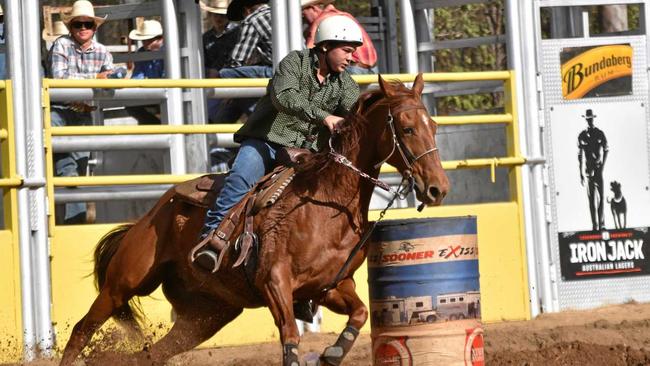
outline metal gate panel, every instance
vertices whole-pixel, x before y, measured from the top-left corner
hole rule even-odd
[[[576,163],[576,176],[578,163],[577,154],[561,155],[553,149],[553,118],[557,118],[557,112],[582,107],[582,111],[593,107],[593,111],[606,110],[611,116],[613,108],[626,108],[622,112],[639,107],[641,114],[645,116],[645,128],[638,132],[645,134],[645,159],[650,153],[650,138],[647,127],[650,116],[648,108],[647,40],[645,36],[626,36],[620,37],[558,39],[542,40],[539,55],[543,100],[542,105],[545,130],[544,135],[544,146],[549,166],[551,215],[552,219],[550,238],[551,242],[551,258],[553,265],[551,272],[554,291],[560,310],[590,308],[610,303],[620,303],[632,300],[639,301],[650,301],[650,278],[646,275],[624,277],[597,278],[574,281],[565,280],[562,275],[559,236],[560,231],[558,213],[559,194],[561,190],[558,177],[553,168],[561,159],[570,159]],[[564,48],[609,45],[628,44],[633,47],[632,66],[632,95],[570,100],[563,98],[560,54]],[[650,181],[650,177],[646,168],[645,179],[646,193]],[[610,196],[609,185],[605,184],[605,198]],[[578,152],[577,136],[574,136],[576,153]],[[609,212],[609,205],[605,202],[605,210]],[[646,209],[647,216],[650,220],[650,214]]]

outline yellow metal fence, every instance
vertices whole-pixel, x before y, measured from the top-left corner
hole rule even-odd
[[[0,362],[7,362],[20,357],[22,340],[21,311],[19,257],[17,192],[15,188],[21,184],[22,179],[17,176],[13,119],[12,94],[12,85],[10,81],[0,81],[0,156],[1,160],[0,185],[2,192],[2,204],[4,220],[0,229],[0,287]]]

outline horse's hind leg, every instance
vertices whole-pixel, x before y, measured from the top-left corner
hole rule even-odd
[[[100,292],[87,313],[75,326],[63,354],[61,365],[70,365],[81,352],[97,329],[103,325],[106,320],[112,316],[120,316],[134,327],[135,320],[129,320],[128,314],[133,315],[128,302],[135,295],[145,296],[152,292],[160,284],[159,273],[161,268],[159,263],[155,263],[155,250],[158,242],[155,235],[151,234],[146,227],[136,225],[126,233],[126,228],[122,229],[126,234],[113,236],[98,244],[115,250],[101,251],[95,271],[97,276],[99,270],[103,275],[98,277]]]
[[[180,283],[172,287],[167,282],[163,287],[164,292],[177,314],[176,320],[170,331],[150,348],[135,355],[137,360],[142,360],[144,364],[162,365],[170,358],[178,354],[192,349],[208,339],[224,326],[236,318],[243,310],[242,308],[234,307],[225,303],[207,299],[198,294],[194,294],[184,291]]]
[[[340,314],[348,315],[349,319],[346,327],[340,335],[335,344],[326,348],[321,356],[321,361],[328,365],[340,365],[342,361],[351,348],[357,337],[361,328],[367,320],[368,316],[368,311],[365,305],[358,296],[355,290],[355,283],[351,278],[347,278],[339,283],[337,287],[327,292],[323,299],[321,300],[321,304],[333,311]]]
[[[87,314],[74,326],[71,337],[66,345],[60,365],[70,365],[81,352],[94,333],[108,318],[112,316],[115,310],[121,306],[121,304],[116,304],[113,298],[109,296],[108,291],[102,291],[95,300]]]

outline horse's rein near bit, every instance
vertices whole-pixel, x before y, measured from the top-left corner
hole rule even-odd
[[[396,133],[394,122],[393,114],[395,114],[411,110],[418,110],[420,109],[427,110],[424,105],[420,104],[421,105],[415,105],[401,106],[391,109],[389,106],[387,118],[387,123],[390,127],[393,139],[393,144],[392,149],[388,156],[373,167],[378,168],[386,162],[394,153],[396,147],[407,167],[409,172],[412,172],[414,166],[417,160],[430,153],[437,151],[438,147],[433,147],[425,151],[416,157],[404,146],[400,142],[399,138]]]

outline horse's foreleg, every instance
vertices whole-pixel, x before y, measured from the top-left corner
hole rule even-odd
[[[264,295],[268,303],[268,306],[273,316],[275,323],[279,330],[283,347],[283,366],[299,366],[298,349],[300,338],[298,329],[293,312],[293,299],[292,290],[290,282],[291,277],[289,271],[285,271],[274,269],[271,274],[271,279],[264,288]]]
[[[326,348],[321,356],[321,360],[326,364],[336,366],[340,365],[342,361],[351,348],[357,337],[361,328],[367,320],[368,316],[368,311],[366,306],[358,296],[355,290],[355,283],[351,278],[347,278],[339,283],[337,287],[329,291],[321,301],[322,305],[335,312],[341,314],[348,315],[349,319],[346,327],[340,335],[335,344]]]
[[[109,295],[108,291],[102,291],[97,297],[88,312],[74,327],[70,339],[66,345],[60,365],[62,366],[72,364],[73,362],[81,352],[97,329],[112,315],[115,310],[123,304],[116,304],[114,299]]]

